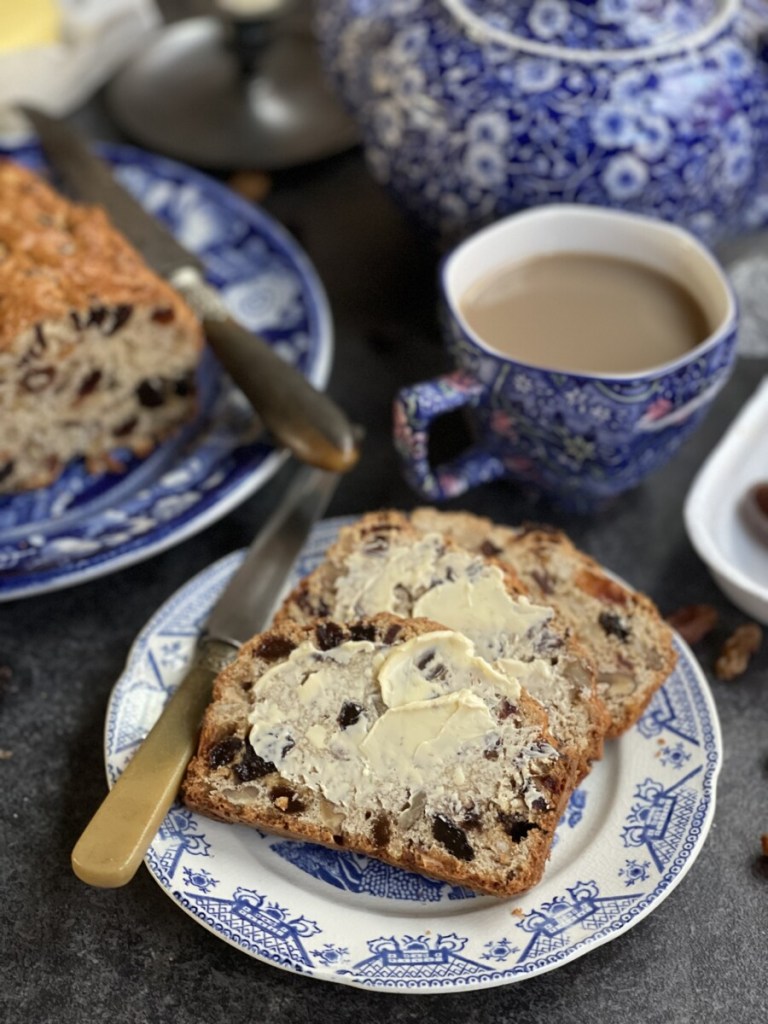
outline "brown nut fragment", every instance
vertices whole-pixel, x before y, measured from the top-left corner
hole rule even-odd
[[[284,813],[297,814],[306,810],[306,804],[299,798],[297,793],[290,787],[282,785],[278,785],[270,790],[270,797],[274,806]]]
[[[718,612],[713,606],[706,604],[692,604],[680,608],[666,617],[667,623],[676,630],[685,641],[692,645],[701,641],[716,626],[718,619]]]
[[[764,857],[768,857],[768,833],[763,833],[761,836],[761,842],[762,854]]]
[[[602,601],[624,605],[627,600],[627,594],[624,588],[606,576],[583,568],[577,575],[574,581],[576,586],[584,592]]]
[[[231,189],[251,202],[258,203],[262,202],[271,191],[272,181],[270,177],[262,172],[252,171],[244,171],[233,174],[228,180],[228,184]]]
[[[762,641],[762,628],[755,623],[747,623],[738,627],[725,642],[715,665],[715,673],[718,679],[729,681],[734,679],[743,674],[747,667],[750,659],[760,648]]]
[[[628,696],[634,692],[637,686],[636,680],[630,674],[619,672],[603,672],[598,675],[598,685],[599,689],[606,691],[610,697],[623,697]]]

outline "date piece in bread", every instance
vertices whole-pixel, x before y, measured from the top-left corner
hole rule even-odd
[[[403,513],[387,510],[368,514],[341,530],[320,566],[299,584],[277,612],[276,622],[289,620],[304,623],[325,615],[341,622],[385,611],[408,617],[426,616],[470,637],[480,655],[495,664],[502,663],[548,711],[550,727],[561,750],[571,759],[577,777],[586,773],[592,760],[600,756],[606,724],[605,712],[596,695],[594,675],[588,655],[560,626],[551,607],[529,601],[526,590],[513,571],[480,554],[468,552],[437,531],[421,534]]]
[[[509,527],[496,525],[491,520],[462,512],[444,512],[422,507],[411,514],[411,522],[420,531],[428,533],[439,530],[469,550],[489,554],[508,564],[523,580],[534,598],[551,604],[590,653],[597,668],[598,691],[609,713],[608,738],[620,735],[639,719],[653,695],[666,679],[676,664],[672,633],[649,598],[618,583],[608,575],[596,561],[576,548],[562,532],[542,526]]]
[[[0,170],[0,493],[50,485],[73,457],[84,457],[91,472],[115,467],[109,454],[122,447],[143,457],[195,412],[195,374],[203,343],[199,322],[175,291],[148,269],[139,255],[111,225],[100,209],[75,205],[53,191],[40,177],[11,161],[1,161]]]
[[[471,641],[426,619],[407,620],[386,613],[345,626],[328,619],[305,627],[287,623],[254,637],[216,680],[212,702],[205,714],[198,751],[189,766],[181,790],[189,808],[224,821],[239,822],[292,837],[370,855],[391,864],[497,896],[509,896],[529,888],[541,878],[558,818],[570,791],[570,769],[547,730],[545,713],[514,679],[475,655]]]

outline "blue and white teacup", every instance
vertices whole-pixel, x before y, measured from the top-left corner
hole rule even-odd
[[[738,311],[728,279],[709,251],[684,229],[643,216],[589,206],[555,205],[510,216],[476,233],[456,248],[442,264],[441,279],[448,345],[456,371],[400,390],[394,403],[395,441],[407,480],[420,495],[433,502],[452,498],[477,485],[504,478],[529,482],[573,508],[588,509],[634,486],[669,459],[701,421],[713,399],[729,377],[734,362]],[[495,350],[470,328],[460,308],[460,299],[479,281],[516,262],[559,252],[591,253],[644,263],[683,285],[700,306],[710,330],[706,339],[675,360],[634,373],[565,372],[523,362]],[[429,458],[429,434],[436,418],[466,406],[476,435],[474,444],[451,462],[433,467]]]

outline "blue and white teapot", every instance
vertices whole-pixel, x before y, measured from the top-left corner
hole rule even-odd
[[[318,0],[318,35],[327,66],[359,126],[371,171],[419,221],[446,237],[457,237],[518,209],[559,201],[596,204],[648,214],[682,224],[707,240],[765,218],[768,199],[760,193],[761,170],[768,167],[768,69],[761,54],[760,31],[768,26],[768,6],[752,0],[749,8],[739,0],[353,0]]]

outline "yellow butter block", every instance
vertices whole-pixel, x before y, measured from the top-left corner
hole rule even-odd
[[[61,23],[61,14],[56,0],[0,0],[0,52],[43,46],[56,42],[59,38]]]

